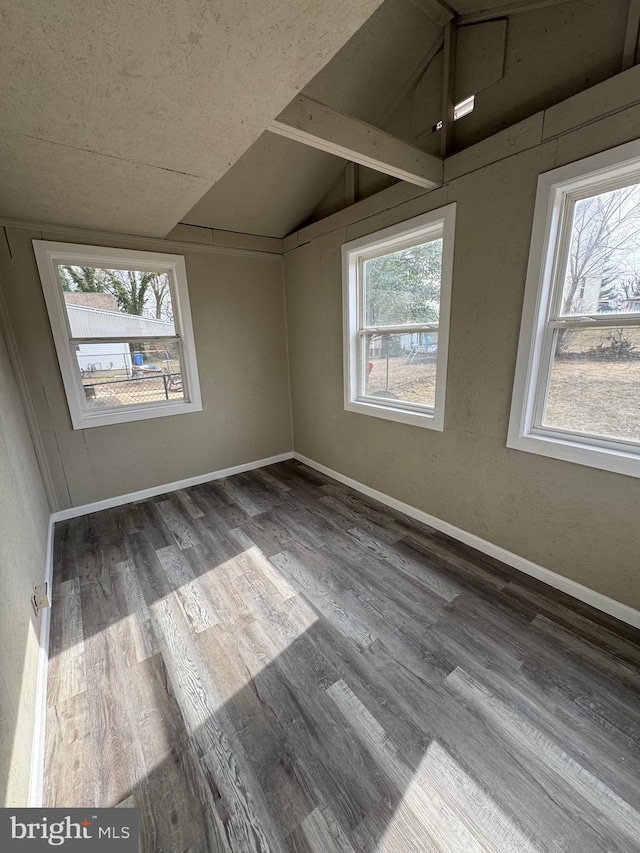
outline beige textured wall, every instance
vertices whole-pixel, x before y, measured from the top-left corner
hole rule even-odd
[[[0,241],[0,273],[6,281],[7,303],[26,372],[60,507],[76,506],[191,477],[278,454],[291,450],[291,436],[284,321],[282,262],[257,255],[245,256],[198,251],[197,247],[180,250],[167,243],[165,251],[176,251],[185,256],[204,411],[74,432],[71,424],[31,243],[33,237],[83,243],[99,241],[74,236],[6,228],[6,240]],[[101,244],[135,248],[149,248],[133,239],[118,242],[105,236]]]
[[[620,114],[458,178],[445,187],[364,219],[345,226],[346,210],[337,216],[337,229],[314,238],[313,225],[299,240],[313,239],[285,254],[285,271],[295,449],[303,455],[622,602],[640,608],[640,536],[636,517],[640,503],[640,480],[505,448],[537,176],[543,171],[637,136],[637,107]],[[442,433],[343,411],[342,320],[340,244],[450,202],[458,202],[445,429]]]
[[[35,698],[39,640],[39,627],[29,602],[34,585],[44,581],[49,510],[22,405],[3,335],[0,330],[0,516],[2,520],[0,539],[0,705],[0,803],[15,806],[27,805],[32,738],[35,714]]]

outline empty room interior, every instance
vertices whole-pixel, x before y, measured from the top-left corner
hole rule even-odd
[[[7,809],[88,809],[119,807],[138,820],[139,850],[213,853],[634,853],[640,843],[640,0],[133,0],[83,4],[60,0],[2,1],[0,164],[0,795]]]

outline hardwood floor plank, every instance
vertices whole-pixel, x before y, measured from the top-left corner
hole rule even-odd
[[[547,697],[546,703],[556,708],[559,703],[568,710],[575,704],[583,715],[606,729],[610,735],[623,737],[626,748],[640,744],[640,727],[638,721],[640,698],[637,691],[626,688],[617,681],[608,677],[608,673],[595,667],[585,660],[577,667],[575,656],[570,649],[558,645],[551,634],[538,631],[533,624],[535,614],[528,609],[521,611],[510,607],[508,597],[505,603],[483,597],[462,596],[451,606],[480,633],[489,632],[522,658],[521,674],[534,683],[536,689]]]
[[[256,469],[253,474],[258,480],[268,484],[277,490],[286,492],[291,491],[291,486],[281,480],[274,474],[273,470],[269,470],[268,468],[264,468],[260,469]]]
[[[47,704],[53,707],[87,689],[82,609],[80,594],[80,585],[77,577],[54,585],[52,606],[57,609],[59,618],[55,620],[50,635],[49,658],[50,662],[47,689]]]
[[[638,630],[632,626],[622,622],[602,611],[596,610],[585,603],[528,576],[522,576],[512,580],[504,589],[504,603],[511,608],[523,601],[537,613],[547,616],[557,622],[566,623],[574,629],[577,635],[586,635],[605,647],[612,644],[616,652],[621,651],[624,658],[625,652],[631,654],[630,662],[637,662],[638,652]]]
[[[192,639],[187,624],[175,598],[170,596],[151,606],[152,615],[163,636],[162,648],[168,674],[189,735],[191,749],[195,749],[200,767],[216,800],[221,798],[225,831],[232,850],[247,851],[279,851],[284,849],[279,833],[265,804],[263,792],[255,780],[255,775],[233,730],[227,719],[223,703]]]
[[[420,586],[426,587],[447,601],[452,601],[463,590],[460,586],[446,577],[445,572],[431,570],[424,560],[420,561],[404,555],[397,550],[388,546],[382,541],[355,526],[347,532],[353,537],[360,546],[372,552],[377,556],[395,568],[400,575],[405,575]]]
[[[56,583],[63,583],[77,576],[77,548],[75,538],[76,528],[72,520],[56,522],[54,530],[53,564],[56,568]]]
[[[47,770],[44,781],[43,792],[43,804],[45,808],[54,807],[81,807],[94,805],[94,778],[98,770],[90,742],[93,719],[90,710],[88,695],[86,691],[70,698],[48,706],[46,722],[46,743],[45,766]],[[64,761],[60,761],[60,756],[64,756]]]
[[[382,801],[362,822],[351,834],[356,850],[360,853],[437,853],[441,848],[424,832],[419,818],[402,802],[396,809]]]
[[[569,850],[578,843],[580,850],[596,853],[603,849],[601,838],[584,829],[584,821],[566,810],[566,804],[559,805],[529,773],[526,762],[516,759],[506,747],[503,737],[488,726],[472,707],[468,707],[464,702],[452,702],[450,694],[427,684],[398,660],[391,660],[381,671],[379,680],[388,682],[388,688],[403,707],[402,712],[412,719],[424,732],[427,744],[436,739],[473,778],[482,779],[499,807],[514,820],[518,820],[543,851]]]
[[[577,636],[571,631],[556,623],[544,615],[538,614],[533,621],[535,628],[551,636],[557,645],[563,646],[575,654],[583,658],[602,672],[608,673],[611,678],[635,691],[640,692],[640,672],[637,667],[619,661],[615,653],[610,652],[582,637]]]
[[[354,848],[333,817],[327,811],[317,807],[301,822],[302,832],[308,843],[309,849],[315,853],[355,853]]]
[[[504,588],[510,579],[507,574],[497,570],[482,558],[472,558],[460,547],[453,547],[438,536],[412,530],[406,533],[398,545],[398,550],[403,552],[405,548],[407,553],[414,557],[420,555],[449,570],[451,575],[458,583],[463,582],[474,585],[488,585],[500,590]]]
[[[157,509],[179,548],[184,549],[199,543],[199,538],[195,535],[193,527],[188,521],[189,516],[183,509],[180,501],[176,498],[173,499],[169,498],[161,501],[156,505]]]
[[[188,514],[191,519],[200,518],[204,517],[205,513],[201,507],[199,507],[192,497],[191,492],[188,488],[183,490],[179,490],[174,493],[177,500],[181,505],[184,511]]]
[[[115,565],[111,572],[115,597],[120,619],[117,625],[119,645],[122,649],[126,666],[132,666],[147,659],[157,652],[157,641],[144,595],[138,579],[135,565],[130,559]]]
[[[278,828],[283,835],[287,835],[296,828],[314,807],[313,801],[307,794],[297,776],[295,764],[288,753],[287,733],[269,707],[261,701],[249,672],[244,665],[237,648],[222,626],[218,625],[197,637],[198,647],[212,672],[227,714],[247,755],[251,756],[251,762],[271,812],[278,815]]]
[[[257,570],[268,582],[283,600],[295,597],[297,593],[293,586],[288,582],[282,573],[278,571],[248,535],[240,528],[236,528],[230,531],[230,535],[235,539],[241,548],[245,551],[249,552],[251,559],[255,562]]]
[[[174,546],[168,546],[156,551],[160,564],[173,587],[183,613],[193,632],[197,634],[210,628],[219,622],[219,618],[208,596],[204,594],[203,586],[195,579],[188,562],[181,557],[183,552]]]
[[[640,836],[640,813],[572,758],[555,742],[529,723],[527,719],[506,705],[486,688],[461,669],[457,669],[444,681],[448,689],[472,702],[479,712],[496,726],[513,747],[525,754],[531,770],[543,784],[549,785],[551,781],[564,783],[557,787],[558,793],[576,792],[588,805],[590,810],[584,808],[584,820],[591,824],[593,809],[596,814],[595,823],[604,818],[605,811],[610,817],[610,832],[616,836],[623,832],[628,838],[618,837],[619,849],[631,852]]]
[[[228,840],[221,817],[217,809],[219,801],[215,799],[195,757],[189,747],[179,751],[172,751],[169,758],[136,787],[133,799],[140,812],[141,821],[140,846],[141,853],[156,853],[174,851],[189,851],[195,853],[235,853]]]
[[[285,551],[271,558],[273,563],[285,576],[298,592],[303,593],[317,610],[346,637],[359,647],[366,647],[376,638],[364,621],[357,618],[352,610],[347,612],[335,597],[307,571],[303,563],[289,552]]]
[[[515,851],[522,853],[537,853],[538,847],[516,822],[497,805],[490,793],[486,790],[457,763],[438,741],[434,740],[430,744],[414,778],[415,782],[424,789],[437,792],[440,797],[464,824],[470,832],[477,836],[483,849],[497,853],[511,853]]]
[[[249,517],[259,515],[265,511],[269,505],[269,502],[264,500],[257,500],[249,488],[248,490],[238,476],[235,478],[225,478],[217,481],[217,487],[227,495],[229,499],[245,513]]]
[[[259,699],[271,709],[287,732],[287,750],[304,790],[310,792],[317,802],[326,803],[347,830],[355,827],[382,796],[375,778],[367,769],[367,763],[361,749],[342,732],[338,718],[322,700],[323,684],[317,685],[314,669],[308,669],[296,648],[289,657],[265,654],[268,645],[263,631],[251,626],[246,632],[236,631],[234,641],[239,648],[245,664],[251,673]]]
[[[320,507],[328,509],[327,513],[335,523],[336,516],[344,518],[344,526],[346,531],[355,524],[371,534],[380,538],[388,544],[393,544],[402,538],[403,532],[393,519],[387,518],[387,524],[380,523],[370,519],[365,508],[360,506],[359,502],[353,498],[350,500],[346,497],[325,496],[319,499],[317,506],[318,512]]]
[[[91,716],[90,739],[90,750],[94,756],[96,772],[93,777],[93,794],[96,802],[106,807],[114,806],[130,795],[137,784],[147,777],[142,744],[137,734],[137,719],[132,710],[129,680],[129,669],[121,662],[116,633],[113,626],[109,626],[85,639],[87,673],[91,673],[92,689],[88,691],[89,712]]]
[[[441,797],[438,792],[415,783],[413,770],[407,763],[397,746],[389,740],[384,730],[357,698],[344,681],[338,681],[326,690],[376,762],[402,794],[402,806],[431,842],[437,845],[437,849],[451,853],[463,850],[473,853],[483,853],[484,848],[477,838],[476,828],[469,829]]]
[[[540,701],[552,707],[562,705],[575,706],[583,721],[588,719],[594,725],[605,732],[609,744],[608,749],[615,753],[620,749],[626,757],[632,752],[636,754],[640,751],[640,720],[638,714],[639,698],[630,693],[628,702],[613,693],[604,679],[599,682],[591,678],[589,672],[584,673],[578,668],[571,668],[564,666],[554,666],[543,659],[542,661],[526,661],[523,665],[521,672],[533,686],[538,693]]]
[[[583,767],[636,809],[640,809],[640,792],[637,781],[640,771],[640,751],[635,743],[631,749],[613,741],[608,733],[592,723],[575,703],[558,705],[541,702],[537,685],[529,680],[523,672],[507,678],[494,675],[491,680],[491,691],[506,705],[516,707],[542,735],[560,744],[569,757]]]
[[[292,460],[280,464],[60,523],[56,527],[45,774],[45,805],[139,807],[141,815],[141,850],[201,853],[554,853],[632,853],[640,836],[640,634],[495,561]]]

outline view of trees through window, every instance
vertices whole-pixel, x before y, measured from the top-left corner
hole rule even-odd
[[[386,326],[438,322],[439,311],[442,255],[442,240],[440,239],[367,260],[364,265],[366,304],[365,326]]]
[[[365,392],[370,395],[433,407],[435,402],[437,351],[442,262],[442,238],[364,261],[365,326],[370,327],[409,326],[419,324],[436,324],[436,328],[395,333],[372,333],[367,335],[368,351]]]
[[[640,323],[631,322],[631,315],[640,313],[640,185],[633,185],[579,199],[574,204],[568,255],[557,319],[565,318],[565,327],[556,329],[548,391],[542,422],[544,426],[580,432],[626,441],[640,442]],[[623,326],[618,319],[626,316],[628,321]]]
[[[134,270],[110,269],[61,265],[58,268],[63,290],[69,292],[96,293],[106,293],[113,296],[119,310],[125,313],[170,321],[174,320],[168,274],[164,273]]]
[[[66,265],[60,264],[58,270],[77,361],[85,393],[84,408],[89,410],[179,399],[184,399],[179,343],[176,339],[169,277],[165,272]]]
[[[562,298],[562,315],[577,315],[635,311],[634,303],[640,301],[640,185],[633,185],[579,200],[575,202],[568,261]]]

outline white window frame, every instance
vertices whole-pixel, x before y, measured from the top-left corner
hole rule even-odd
[[[456,204],[454,203],[342,245],[343,277],[344,356],[344,408],[349,411],[441,431],[444,427],[447,364],[448,354]],[[439,322],[394,326],[366,327],[364,317],[362,264],[366,260],[438,239],[443,240]],[[387,334],[438,331],[435,403],[433,407],[366,395],[366,334],[372,331]]]
[[[73,426],[75,430],[200,411],[202,407],[184,257],[178,255],[38,240],[32,241]],[[61,263],[65,265],[152,271],[167,273],[170,286],[174,319],[175,337],[180,349],[184,399],[142,403],[101,409],[93,411],[85,409],[83,388],[74,345],[86,341],[72,337],[62,286],[57,268]],[[137,336],[136,341],[154,339]]]
[[[552,363],[552,330],[562,327],[596,328],[606,326],[620,327],[640,324],[640,313],[567,316],[560,317],[559,309],[571,233],[573,204],[576,200],[640,181],[640,141],[635,141],[539,175],[527,275],[507,445],[512,448],[640,478],[640,443],[612,440],[571,430],[545,427],[541,423]]]

